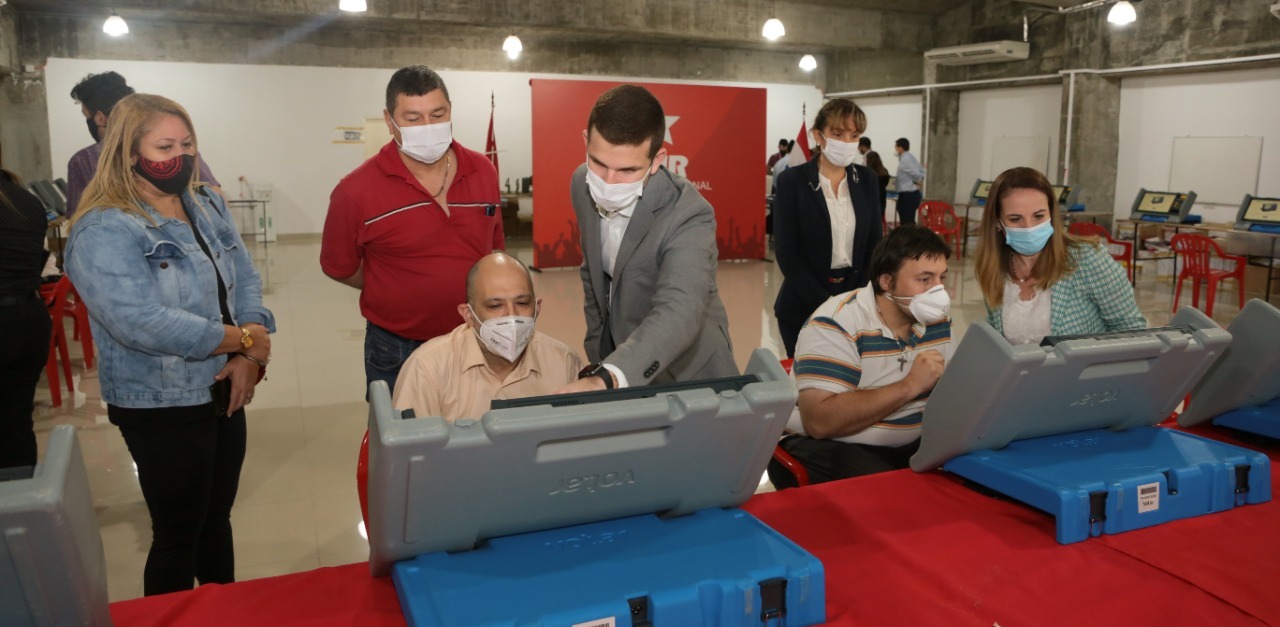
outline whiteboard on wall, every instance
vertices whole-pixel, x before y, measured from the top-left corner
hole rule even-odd
[[[1047,172],[1049,168],[1049,138],[1045,136],[1015,137],[1002,137],[994,138],[992,148],[990,172],[993,178],[1006,170],[1015,167],[1031,167],[1043,173]]]
[[[1174,137],[1168,190],[1181,192],[1192,191],[1197,192],[1197,203],[1238,205],[1245,194],[1256,194],[1260,169],[1263,137]]]

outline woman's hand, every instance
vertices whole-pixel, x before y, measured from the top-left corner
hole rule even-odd
[[[216,382],[231,378],[231,391],[227,411],[228,416],[243,408],[252,401],[258,379],[259,365],[238,355],[231,355],[223,369],[215,377]]]

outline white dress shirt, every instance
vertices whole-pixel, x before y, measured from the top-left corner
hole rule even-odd
[[[847,177],[841,177],[838,187],[834,190],[829,179],[825,176],[819,175],[820,183],[830,216],[832,239],[832,252],[830,268],[835,269],[851,267],[851,259],[856,223],[856,219],[849,189]]]
[[[610,279],[609,295],[611,300],[612,288],[612,276],[619,250],[631,217],[636,209],[634,205],[610,217],[601,216],[600,233],[602,246],[601,257],[604,272]],[[619,388],[628,387],[629,383],[620,368],[606,362],[602,365],[615,375]]]

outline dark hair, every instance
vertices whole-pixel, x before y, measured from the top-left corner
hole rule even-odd
[[[662,147],[666,131],[665,114],[659,101],[645,88],[635,85],[626,84],[612,88],[600,96],[590,112],[588,123],[588,133],[595,129],[606,142],[615,145],[641,146],[648,142],[649,157],[653,158]]]
[[[783,138],[779,140],[778,145],[783,146],[788,145],[789,141],[792,141],[787,138]]]
[[[846,98],[834,98],[826,102],[819,111],[816,116],[813,128],[821,132],[833,124],[843,123],[846,119],[851,117],[858,133],[866,130],[867,124],[865,112],[851,100]]]
[[[134,89],[128,86],[123,76],[113,71],[96,74],[89,74],[71,90],[70,95],[77,102],[85,106],[91,115],[98,111],[108,116],[117,102],[127,96],[136,93]]]
[[[386,88],[386,110],[390,113],[394,113],[396,101],[399,95],[416,96],[422,96],[438,89],[442,91],[446,101],[450,101],[448,90],[442,78],[434,71],[424,65],[412,65],[398,70],[393,74]]]
[[[871,149],[872,143],[869,137],[864,136],[859,138],[859,146],[865,146]]]
[[[872,254],[870,264],[870,273],[872,280],[873,293],[879,294],[884,292],[879,283],[879,278],[886,274],[895,276],[907,260],[917,260],[923,257],[935,258],[939,257],[945,259],[950,257],[951,249],[936,233],[926,227],[908,224],[895,228],[877,244]]]
[[[889,173],[884,165],[880,155],[875,151],[870,151],[865,155],[866,159],[866,166],[876,172],[877,176],[883,179],[889,176]]]
[[[906,137],[900,138],[895,141],[895,145],[901,148],[905,151],[910,151],[910,142]]]

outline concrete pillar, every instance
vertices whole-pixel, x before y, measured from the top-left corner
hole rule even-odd
[[[1063,103],[1064,116],[1070,116],[1070,134],[1065,123],[1061,126],[1060,157],[1064,179],[1083,190],[1080,199],[1091,210],[1113,211],[1118,160],[1120,95],[1120,81],[1096,74],[1078,74],[1075,79],[1074,92],[1074,111],[1068,111],[1071,89],[1069,76],[1064,78]]]
[[[924,146],[917,155],[927,169],[924,193],[925,198],[949,201],[954,199],[958,156],[958,135],[960,100],[960,91],[935,89],[926,94],[928,127],[924,128],[923,136],[927,137],[927,153]]]

